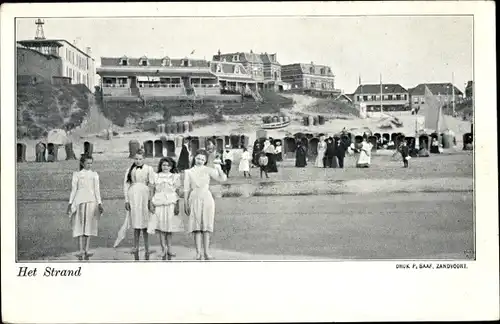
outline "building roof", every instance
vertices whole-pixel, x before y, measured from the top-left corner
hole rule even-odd
[[[170,67],[184,67],[181,63],[185,60],[189,60],[191,67],[204,67],[208,68],[210,66],[210,62],[206,60],[198,59],[184,58],[170,59],[169,57],[159,58],[150,58],[146,57],[134,58],[124,56],[120,57],[101,57],[101,66],[121,66],[119,62],[123,59],[128,59],[128,66],[140,66],[139,64],[142,59],[148,59],[148,66],[153,66],[162,67],[162,63],[164,59],[170,60]]]
[[[212,72],[218,74],[222,73],[223,74],[234,74],[241,75],[239,74],[247,75],[249,74],[243,65],[243,64],[239,63],[225,62],[217,62],[211,61],[213,62],[210,62]],[[217,66],[221,64],[222,72],[217,72]],[[237,67],[239,67],[240,73],[235,73],[236,66]]]
[[[340,100],[338,99],[344,98],[348,100],[348,101],[352,103],[354,98],[354,95],[346,94],[342,94],[338,95],[335,99],[336,100]]]
[[[248,63],[263,63],[261,56],[261,54],[259,54],[251,52],[237,52],[233,53],[224,53],[218,54],[213,56],[213,60],[216,61],[220,61],[221,57],[234,56],[238,55],[238,60],[235,62]]]
[[[82,50],[66,40],[62,39],[33,39],[31,40],[22,40],[18,41],[18,43],[24,46],[29,47],[38,47],[46,45],[54,45],[58,47],[62,47],[63,46],[62,42],[65,42],[85,56],[86,56],[91,59],[94,60],[90,55],[83,51]]]
[[[413,88],[409,89],[410,94],[412,95],[421,96],[425,95],[425,86],[427,86],[428,87],[430,92],[434,95],[440,95],[438,94],[444,95],[449,94],[447,95],[452,95],[452,83],[427,83],[423,84],[420,84]],[[456,95],[463,95],[462,91],[461,91],[455,86],[454,85]]]
[[[358,87],[354,93],[355,94],[380,94],[380,84],[363,84],[359,86]],[[404,93],[408,92],[406,89],[399,84],[382,84],[383,91],[382,89],[383,94],[400,93]]]
[[[330,67],[326,65],[320,65],[312,63],[294,63],[292,64],[282,65],[282,69],[295,69],[300,70],[303,74],[307,74],[318,75],[334,77],[334,75]],[[322,75],[322,68],[324,73]]]

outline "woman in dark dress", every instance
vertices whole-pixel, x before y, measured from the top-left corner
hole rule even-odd
[[[298,167],[306,167],[307,163],[306,159],[306,155],[307,153],[305,148],[302,142],[300,141],[297,142],[296,157],[296,161],[295,166]]]
[[[189,151],[187,145],[188,145],[186,141],[184,141],[179,157],[177,165],[177,169],[181,172],[187,169],[189,169],[190,165],[189,160]]]
[[[324,167],[327,168],[331,168],[333,164],[333,161],[335,157],[335,144],[332,138],[330,136],[327,140],[327,146],[325,154],[325,162]]]
[[[266,140],[264,144],[264,148],[263,151],[267,157],[268,158],[267,171],[269,173],[276,173],[278,172],[276,162],[275,148],[273,144],[268,140]]]

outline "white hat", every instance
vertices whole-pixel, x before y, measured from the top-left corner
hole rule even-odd
[[[230,145],[226,145],[225,148],[229,149],[230,147],[231,149]]]

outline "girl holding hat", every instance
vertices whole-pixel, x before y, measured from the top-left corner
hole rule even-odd
[[[202,260],[202,256],[207,260],[214,259],[209,252],[210,240],[210,235],[214,229],[215,207],[215,202],[209,188],[210,178],[222,182],[227,180],[227,176],[223,171],[221,167],[222,162],[219,157],[213,161],[214,168],[207,166],[208,154],[206,150],[198,150],[195,155],[193,167],[185,171],[184,186],[184,204],[185,211],[189,218],[188,223],[188,231],[193,233],[194,237],[196,252],[196,260]],[[203,256],[201,252],[203,246]]]

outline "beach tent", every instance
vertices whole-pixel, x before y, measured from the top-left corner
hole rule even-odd
[[[391,135],[388,133],[384,133],[383,132],[382,137],[383,144],[388,144],[388,143],[391,139]]]
[[[372,151],[377,151],[377,143],[378,145],[377,137],[372,135],[368,137],[368,142],[372,144]]]
[[[473,134],[471,133],[465,133],[463,136],[463,150],[472,150],[473,148]]]
[[[71,142],[67,143],[65,145],[66,160],[76,160],[76,156],[73,149],[73,143]]]
[[[138,151],[139,151],[140,147],[141,146],[139,141],[135,140],[130,140],[129,143],[129,158],[134,158]]]
[[[296,148],[296,139],[293,137],[288,136],[283,139],[283,154],[288,158],[292,158],[294,155]]]
[[[309,140],[309,146],[308,155],[312,157],[313,156],[317,156],[318,152],[318,150],[319,138],[315,137]]]
[[[157,157],[163,157],[163,142],[159,139],[158,139],[154,141],[154,156]]]
[[[191,155],[194,155],[196,151],[205,146],[204,141],[202,142],[204,143],[200,143],[200,138],[198,137],[190,137],[189,140],[189,146],[191,153]],[[200,145],[203,144],[203,146]]]
[[[17,157],[16,161],[20,163],[25,162],[26,162],[26,144],[22,143],[17,143]]]
[[[88,156],[92,156],[93,152],[93,144],[90,142],[86,141],[85,143],[84,141],[84,154]]]
[[[58,146],[56,144],[52,143],[48,143],[47,148],[47,162],[53,162],[57,161]]]
[[[425,134],[421,134],[419,137],[419,148],[425,148],[428,152],[430,149],[430,139],[429,135]]]
[[[235,148],[239,148],[240,144],[240,136],[235,134],[231,134],[230,137],[230,147],[234,149]]]
[[[46,162],[46,144],[44,143],[40,142],[36,144],[35,149],[35,161],[38,162]]]
[[[240,138],[240,146],[241,148],[246,147],[248,147],[249,143],[249,137],[245,135],[241,135]]]
[[[145,158],[149,158],[154,156],[154,145],[152,140],[146,140],[148,141],[144,141],[144,156]]]

